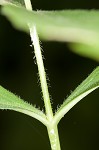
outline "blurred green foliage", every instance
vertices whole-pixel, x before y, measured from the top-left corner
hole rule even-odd
[[[81,55],[91,58],[95,60],[99,61],[99,21],[98,19],[99,15],[99,11],[91,10],[92,11],[86,10],[73,10],[51,11],[35,11],[31,12],[21,7],[17,7],[10,5],[6,6],[5,5],[2,9],[2,14],[4,14],[11,22],[14,26],[15,27],[18,29],[29,33],[28,24],[27,26],[28,22],[31,26],[35,25],[37,29],[40,39],[54,41],[67,42],[74,43],[72,47],[72,49]],[[74,46],[75,43],[76,46]]]
[[[37,73],[37,67],[34,62],[35,62],[33,50],[29,45],[31,44],[29,36],[25,33],[15,30],[6,18],[0,15],[0,84],[14,93],[34,104],[41,105],[39,106],[43,107],[43,101],[39,99],[41,99],[40,88],[37,84],[38,80]],[[57,104],[62,103],[71,90],[74,90],[77,85],[81,83],[92,70],[98,65],[98,62],[93,61],[93,60],[81,57],[69,51],[68,45],[66,43],[50,42],[42,42],[44,53],[43,51],[45,67],[48,69],[47,71],[50,81],[51,88],[49,88],[50,93],[52,96],[53,104],[53,108],[56,108]],[[99,136],[99,92],[97,91],[87,97],[81,102],[72,109],[62,120],[59,125],[60,138],[62,150],[68,149],[69,150],[88,150],[99,149],[98,134]],[[26,149],[33,150],[35,146],[35,150],[45,149],[50,150],[50,146],[48,142],[48,138],[45,127],[37,121],[32,119],[25,115],[16,112],[4,111],[0,111],[0,149],[3,150],[28,150]],[[99,8],[99,2],[96,0],[92,1],[88,0],[79,1],[75,0],[75,1],[71,0],[67,1],[65,0],[61,1],[57,0],[52,1],[38,0],[33,0],[33,8],[36,9],[56,10],[67,9],[74,9],[78,8],[89,9],[94,9]]]

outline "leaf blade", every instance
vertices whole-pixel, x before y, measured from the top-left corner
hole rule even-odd
[[[40,121],[44,124],[46,125],[46,123],[47,123],[45,114],[41,111],[28,103],[18,97],[1,86],[0,87],[0,109],[7,109],[12,110],[26,114]]]
[[[99,88],[99,67],[98,67],[82,82],[74,91],[73,93],[72,91],[72,93],[63,103],[56,113],[54,119],[55,122],[59,122],[64,115],[76,104],[86,96],[93,91],[98,88]]]
[[[24,0],[0,0],[0,5],[1,5],[14,4],[14,5],[19,6],[24,6],[25,4],[24,5]]]
[[[73,10],[53,11],[39,11],[35,12],[35,11],[32,12],[20,7],[10,6],[12,5],[7,5],[3,7],[2,12],[12,23],[16,28],[24,31],[29,33],[29,29],[28,28],[27,23],[29,23],[33,25],[35,24],[38,32],[41,39],[45,40],[58,41],[63,42],[67,42],[80,43],[89,46],[91,46],[95,54],[96,55],[90,55],[91,51],[90,52],[88,56],[88,54],[86,55],[86,50],[83,49],[83,54],[82,53],[80,50],[76,52],[79,53],[81,55],[85,55],[86,56],[94,59],[98,61],[99,61],[99,18],[99,11],[95,10],[87,11],[89,10]]]

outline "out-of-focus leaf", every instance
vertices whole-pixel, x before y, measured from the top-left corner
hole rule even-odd
[[[2,8],[2,14],[4,14],[11,22],[16,28],[24,31],[29,33],[28,25],[26,24],[36,25],[37,30],[39,34],[40,38],[44,39],[42,40],[47,40],[67,42],[77,43],[85,45],[85,50],[84,48],[82,53],[81,49],[77,50],[76,52],[82,55],[82,54],[86,56],[90,57],[94,59],[99,60],[99,11],[97,10],[73,10],[53,11],[40,11],[34,12],[36,11],[30,12],[32,11],[27,11],[25,8],[17,7],[9,5],[8,7],[7,5]],[[86,53],[86,46],[89,47],[91,47],[91,50],[87,50],[88,52]],[[94,56],[93,54],[94,52]]]
[[[78,43],[72,43],[74,44],[70,44],[69,46],[72,51],[82,56],[87,57],[88,57],[95,60],[95,61],[99,61],[99,47],[95,46],[97,45],[92,46],[85,44],[87,45]]]
[[[0,5],[10,4],[14,4],[14,5],[18,6],[22,5],[20,6],[24,6],[24,0],[0,0]]]

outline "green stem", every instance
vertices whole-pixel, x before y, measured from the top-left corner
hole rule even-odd
[[[32,12],[32,9],[31,0],[24,0],[25,5],[27,10],[31,10]]]
[[[58,132],[57,125],[51,126],[53,125],[49,125],[49,127],[47,128],[50,142],[52,150],[61,150],[60,145],[59,137]]]
[[[41,52],[40,48],[39,39],[37,33],[35,25],[34,27],[30,28],[30,33],[32,42],[33,42],[35,54],[37,62],[38,68],[38,70],[40,78],[41,87],[43,95],[45,106],[47,117],[49,124],[48,122],[47,128],[49,137],[52,150],[61,150],[60,146],[59,137],[58,133],[57,124],[53,124],[52,122],[54,121],[52,109],[50,101],[50,97],[49,96],[47,84],[46,77],[46,73],[45,73],[43,61]]]
[[[60,146],[59,137],[58,133],[57,124],[54,124],[52,123],[54,118],[53,119],[52,105],[51,107],[50,97],[49,95],[47,83],[45,70],[44,67],[42,55],[40,47],[39,39],[36,28],[35,24],[34,26],[32,26],[29,24],[28,23],[30,31],[30,35],[32,43],[33,47],[34,45],[34,50],[36,58],[38,69],[40,80],[41,87],[44,101],[46,112],[47,119],[48,121],[48,125],[46,125],[47,127],[49,138],[51,146],[51,149],[54,150],[61,150]],[[28,10],[32,10],[31,1],[29,0],[24,0],[26,7]]]
[[[49,94],[48,89],[46,78],[46,75],[43,62],[41,51],[40,47],[39,38],[36,30],[36,26],[31,26],[29,23],[30,32],[31,40],[34,47],[34,50],[36,58],[38,69],[40,80],[42,92],[45,105],[46,112],[47,116],[47,118],[50,122],[53,118],[53,114],[51,105],[50,98]],[[26,7],[28,10],[32,10],[32,8],[31,1],[29,0],[24,0]]]
[[[40,80],[42,92],[45,105],[46,112],[47,116],[47,118],[50,122],[53,118],[53,114],[51,105],[50,100],[48,89],[46,78],[46,75],[43,62],[42,56],[40,48],[39,39],[37,33],[35,25],[33,28],[30,28],[30,32],[31,38],[32,41],[34,46],[34,50],[36,58],[38,69]]]

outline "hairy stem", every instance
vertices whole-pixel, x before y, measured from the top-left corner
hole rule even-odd
[[[40,48],[39,39],[37,33],[35,25],[33,28],[30,28],[30,33],[32,42],[33,42],[35,54],[38,67],[38,70],[40,78],[41,87],[44,101],[45,105],[46,113],[49,121],[51,121],[53,118],[52,108],[51,106],[49,94],[48,89],[46,78],[46,75],[43,62],[42,56]]]
[[[52,150],[61,150],[60,145],[59,137],[58,133],[57,124],[53,124],[53,120],[54,120],[53,116],[52,109],[49,96],[47,85],[46,78],[46,76],[44,68],[42,56],[40,48],[38,36],[36,31],[36,27],[35,26],[32,28],[30,28],[30,32],[31,38],[32,39],[35,51],[35,53],[37,61],[38,69],[40,78],[41,86],[43,94],[43,95],[45,106],[47,117],[49,124],[47,126],[48,133],[51,146]]]
[[[48,120],[51,121],[53,117],[52,106],[51,108],[50,98],[49,94],[48,89],[46,78],[46,75],[43,62],[41,51],[40,47],[39,38],[36,30],[36,26],[32,26],[29,24],[30,31],[30,35],[33,46],[34,46],[34,50],[36,58],[38,69],[40,80],[42,92],[45,105],[45,106],[47,117]],[[23,1],[25,2],[26,7],[28,10],[32,10],[32,7],[31,2],[32,1],[28,0]]]
[[[51,146],[51,149],[54,150],[61,150],[60,145],[59,137],[58,133],[57,124],[54,124],[52,123],[54,118],[53,117],[52,107],[51,105],[50,98],[48,90],[47,82],[46,78],[46,74],[45,72],[43,60],[41,51],[40,46],[39,39],[36,28],[35,24],[34,26],[32,26],[28,23],[30,31],[30,35],[32,43],[33,47],[34,45],[34,50],[36,58],[38,69],[40,80],[41,87],[44,101],[46,113],[47,118],[48,122],[48,124],[46,125],[48,132],[50,142]],[[29,0],[24,0],[26,7],[28,10],[32,10],[31,1]]]

